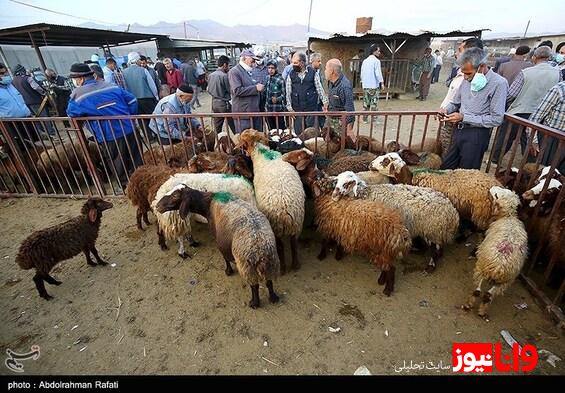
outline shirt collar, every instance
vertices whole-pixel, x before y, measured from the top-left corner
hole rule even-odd
[[[331,81],[329,82],[332,87],[335,87],[340,84],[343,79],[344,75],[343,73],[342,73],[335,82],[332,83]]]

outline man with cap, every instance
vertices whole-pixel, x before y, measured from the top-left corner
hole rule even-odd
[[[126,85],[126,89],[137,98],[139,114],[150,114],[152,113],[159,98],[157,87],[150,73],[145,68],[141,67],[141,58],[138,52],[130,52],[128,55],[128,62],[130,65],[123,73]],[[143,119],[146,130],[149,125],[148,119]]]
[[[22,65],[18,64],[14,70],[13,84],[22,96],[26,104],[36,116],[47,117],[48,115],[46,108],[44,107],[40,113],[37,112],[40,108],[44,97],[47,93],[29,74],[25,68]]]
[[[168,118],[158,117],[151,119],[150,126],[152,132],[160,138],[162,145],[167,145],[181,142],[184,136],[190,137],[197,130],[202,131],[202,126],[196,118],[188,118],[170,117]],[[173,114],[191,114],[191,107],[190,103],[193,97],[193,88],[187,84],[183,84],[178,87],[176,92],[161,99],[158,103],[153,113],[155,115],[159,115],[164,114],[168,115]]]
[[[513,55],[516,54],[516,48],[511,48],[507,56],[502,56],[498,58],[495,62],[495,66],[493,67],[493,71],[497,73],[501,65],[510,61],[511,60]]]
[[[237,113],[242,113],[259,112],[260,94],[264,89],[264,85],[255,79],[252,71],[257,58],[251,49],[246,49],[241,53],[239,63],[228,72],[228,77],[231,91],[232,101],[232,112]],[[257,130],[262,131],[262,119],[257,117],[253,118],[239,118],[235,119],[236,133],[252,127]]]
[[[362,62],[361,69],[361,82],[363,90],[363,111],[376,111],[378,107],[379,96],[382,89],[384,80],[382,74],[381,63],[379,59],[382,56],[383,52],[380,46],[373,44],[370,48],[369,53],[371,54]],[[363,122],[367,124],[367,116],[363,116]]]
[[[265,62],[265,48],[259,47],[255,52],[255,54],[258,59],[256,62],[256,66],[252,69],[252,77],[260,83],[265,85],[266,81],[269,76]],[[261,112],[265,111],[265,90],[260,95],[259,109]]]
[[[517,48],[511,60],[500,65],[497,73],[505,78],[508,82],[509,86],[511,85],[518,74],[524,69],[534,65],[526,59],[526,58],[530,51],[529,47],[524,45]]]
[[[135,96],[116,85],[107,83],[103,80],[95,80],[93,76],[94,73],[87,64],[76,63],[71,66],[70,77],[76,87],[71,95],[67,111],[68,117],[99,117],[137,115],[137,100]],[[119,179],[123,188],[127,183],[127,173],[131,173],[138,166],[142,164],[141,154],[135,132],[134,123],[130,120],[115,120],[92,120],[86,121],[85,126],[93,135],[98,143],[109,171]]]

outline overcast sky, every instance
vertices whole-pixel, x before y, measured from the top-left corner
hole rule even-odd
[[[381,0],[313,0],[311,27],[330,32],[354,32],[356,16],[373,16],[373,29],[385,29],[395,31],[433,30],[437,31],[463,29],[489,28],[495,32],[519,33],[524,31],[527,23],[531,19],[529,33],[560,32],[565,31],[565,0],[513,0],[479,1],[436,0],[432,1],[400,0],[385,1]],[[210,19],[229,26],[238,24],[285,25],[296,23],[307,24],[310,0],[248,0],[244,2],[231,0],[95,0],[91,1],[71,0],[17,0],[22,2],[106,24],[139,23],[146,25],[162,21],[174,23],[184,20]],[[0,26],[4,27],[43,22],[71,25],[77,25],[89,21],[30,8],[9,0],[0,0]]]

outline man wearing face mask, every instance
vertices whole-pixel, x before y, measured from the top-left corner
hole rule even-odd
[[[556,49],[556,53],[554,57],[554,60],[559,68],[560,71],[562,75],[562,80],[565,80],[565,42],[562,42],[557,45]]]
[[[76,63],[71,66],[70,78],[76,88],[71,95],[67,111],[68,117],[120,116],[137,114],[137,100],[135,96],[116,85],[107,83],[103,80],[95,80],[93,76],[94,73],[87,64]],[[93,135],[99,145],[110,172],[115,168],[115,174],[121,182],[122,189],[126,186],[127,182],[126,172],[131,173],[138,166],[142,164],[141,155],[132,120],[115,120],[86,121],[85,126]]]
[[[257,57],[256,66],[252,70],[253,78],[263,85],[265,85],[269,75],[265,61],[265,51],[263,48],[259,48],[255,53]],[[263,90],[260,95],[259,111],[263,112],[265,111],[265,105],[266,101],[265,94],[265,90]]]
[[[241,53],[239,63],[228,72],[228,76],[232,100],[232,113],[244,113],[259,112],[260,93],[264,90],[264,85],[255,79],[252,72],[254,66],[257,58],[251,49],[246,49]],[[257,130],[262,131],[262,120],[259,118],[235,118],[236,133],[252,127]]]
[[[150,127],[153,133],[159,137],[163,145],[167,145],[181,142],[185,136],[189,136],[197,130],[202,131],[202,127],[199,121],[194,118],[179,118],[173,117],[167,118],[157,117],[150,120]],[[154,115],[169,114],[191,114],[191,107],[190,103],[193,98],[194,90],[189,84],[181,84],[175,93],[165,97],[159,101],[153,113]]]
[[[292,64],[293,68],[286,80],[286,90],[287,108],[288,112],[318,112],[318,100],[321,98],[323,109],[327,111],[328,103],[328,98],[324,90],[321,82],[319,73],[307,64],[307,59],[305,53],[297,52],[292,58]],[[314,126],[316,122],[315,120],[316,116],[295,116],[294,128],[296,133],[300,134],[305,128]]]
[[[27,106],[22,96],[12,83],[13,80],[4,64],[0,63],[0,118],[18,118],[29,117],[31,116],[31,112]],[[12,136],[18,139],[18,134],[12,129],[13,125],[12,123],[6,123],[10,128],[8,130]],[[26,135],[24,129],[21,137],[25,139]]]
[[[508,86],[507,80],[495,73],[487,66],[487,54],[484,50],[477,48],[471,48],[462,54],[460,62],[464,79],[454,98],[448,106],[439,110],[440,120],[456,124],[453,141],[442,165],[442,169],[454,169],[458,168],[471,169],[480,169],[484,153],[488,147],[492,128],[500,126],[503,122]]]

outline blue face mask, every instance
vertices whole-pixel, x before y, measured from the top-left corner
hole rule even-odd
[[[13,81],[13,80],[12,76],[8,75],[4,75],[6,76],[2,76],[0,80],[0,84],[4,85],[8,85],[12,83]]]
[[[471,82],[471,91],[477,92],[481,90],[485,87],[487,83],[487,79],[485,75],[477,71],[477,72],[474,76]]]
[[[556,60],[557,64],[559,64],[563,63],[565,61],[565,57],[564,55],[559,53],[555,55],[555,62]]]

